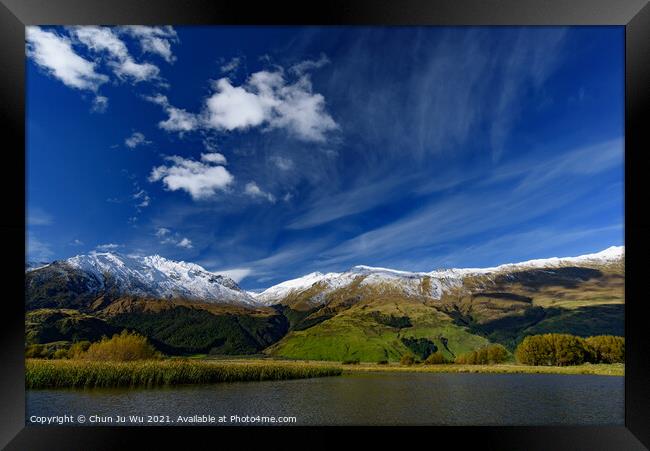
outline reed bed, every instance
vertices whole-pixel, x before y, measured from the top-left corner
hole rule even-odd
[[[201,384],[225,382],[279,380],[342,375],[342,369],[333,366],[307,365],[299,363],[255,362],[236,363],[232,362],[217,362],[194,360],[150,360],[126,362],[99,362],[79,360],[52,360],[28,359],[26,363],[26,385],[27,389],[42,388],[84,388],[107,387],[149,387],[185,384]]]

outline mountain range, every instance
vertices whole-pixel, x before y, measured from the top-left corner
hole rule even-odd
[[[423,357],[436,349],[451,357],[490,342],[502,343],[511,349],[527,334],[545,332],[563,332],[585,335],[607,333],[622,335],[624,295],[624,247],[611,247],[600,252],[576,257],[540,259],[488,268],[443,269],[426,272],[411,272],[358,265],[342,273],[313,273],[275,285],[259,293],[245,292],[230,278],[210,272],[196,264],[172,261],[159,256],[130,256],[112,253],[93,253],[26,268],[25,283],[28,343],[68,342],[83,339],[93,339],[126,328],[145,334],[163,351],[174,354],[195,353],[235,354],[263,353],[293,358],[336,360],[359,358],[363,360],[397,360],[404,352],[413,352]]]

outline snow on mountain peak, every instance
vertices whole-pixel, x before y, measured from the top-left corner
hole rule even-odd
[[[398,281],[401,290],[409,294],[421,294],[421,282],[423,278],[428,277],[430,281],[428,295],[434,298],[439,298],[444,291],[461,284],[464,277],[472,275],[487,274],[511,270],[562,266],[574,264],[603,264],[621,259],[624,255],[624,246],[613,246],[599,252],[575,257],[571,257],[538,259],[486,268],[459,268],[443,269],[426,272],[413,272],[361,265],[355,266],[343,273],[330,273],[324,274],[316,272],[294,279],[283,282],[255,295],[258,302],[270,305],[278,302],[291,293],[299,293],[308,289],[318,283],[325,285],[325,292],[346,286],[358,277],[362,277],[361,286],[384,284],[394,284]]]
[[[507,270],[521,268],[531,268],[554,267],[563,266],[573,264],[581,264],[588,263],[605,264],[610,262],[619,260],[624,257],[624,246],[612,246],[600,252],[573,257],[555,257],[530,260],[522,262],[505,264],[490,268],[480,268],[460,270],[461,271],[473,271],[477,273],[497,272]]]
[[[177,297],[212,302],[239,303],[249,305],[270,305],[279,302],[291,293],[302,293],[317,284],[322,288],[319,295],[347,286],[355,280],[362,278],[360,286],[368,285],[393,287],[411,295],[426,295],[437,299],[449,288],[460,285],[465,276],[486,274],[523,269],[589,264],[603,264],[618,261],[624,257],[624,246],[612,246],[600,252],[572,257],[538,259],[486,268],[461,268],[443,269],[426,272],[413,272],[361,265],[354,266],[347,271],[326,273],[314,272],[295,279],[288,280],[257,293],[242,290],[232,278],[208,271],[194,263],[173,261],[158,255],[144,256],[130,255],[108,252],[93,252],[35,268],[26,268],[27,272],[44,270],[53,265],[64,265],[83,272],[90,277],[88,287],[108,288],[127,294],[164,298]],[[427,294],[422,291],[424,277],[429,279]]]
[[[256,294],[255,299],[262,304],[271,304],[277,299],[287,296],[289,293],[297,291],[302,291],[311,287],[315,284],[335,278],[341,274],[337,273],[330,273],[324,274],[320,272],[313,272],[298,278],[289,280],[273,286],[263,292]]]
[[[144,256],[126,255],[108,252],[79,255],[63,261],[62,263],[90,275],[104,286],[108,284],[119,291],[129,294],[167,298],[177,297],[212,302],[242,303],[251,305],[256,304],[255,299],[243,290],[230,278],[208,271],[194,263],[172,261],[158,255]]]

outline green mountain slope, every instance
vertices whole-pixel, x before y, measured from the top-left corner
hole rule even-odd
[[[429,350],[439,350],[449,357],[469,351],[487,343],[486,339],[468,332],[466,328],[455,324],[451,318],[430,305],[426,305],[416,300],[388,296],[381,298],[377,297],[360,302],[349,308],[344,309],[314,326],[301,330],[293,330],[279,342],[267,349],[268,354],[290,358],[326,360],[338,360],[359,359],[363,361],[398,360],[404,353],[411,352],[423,359],[429,354],[419,351],[414,339],[424,339],[433,346]],[[311,316],[318,317],[318,311]]]

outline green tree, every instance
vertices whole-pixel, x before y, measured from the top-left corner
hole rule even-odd
[[[594,361],[600,363],[624,363],[625,359],[625,341],[624,337],[605,335],[600,336],[593,336],[585,339],[586,343],[590,347],[593,354]]]
[[[463,364],[483,364],[481,365],[502,363],[508,358],[508,352],[505,347],[499,344],[489,344],[491,345],[484,346],[473,351],[457,356],[454,363]]]
[[[515,356],[518,362],[528,365],[554,365],[554,351],[552,343],[547,340],[544,335],[533,335],[525,338],[518,346],[515,351]]]
[[[586,362],[597,361],[594,357],[595,353],[592,348],[584,338],[568,334],[544,334],[542,335],[534,335],[526,337],[518,346],[515,351],[515,355],[518,362],[529,365],[553,365],[557,366],[576,365],[581,364]]]
[[[590,354],[585,341],[583,338],[567,334],[549,334],[548,338],[553,344],[555,354],[554,357],[554,365],[560,366],[575,365],[582,364],[589,360],[589,356]]]

